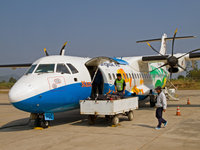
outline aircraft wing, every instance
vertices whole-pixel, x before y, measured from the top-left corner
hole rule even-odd
[[[142,56],[142,57],[140,61],[145,62],[166,62],[168,57],[170,56],[168,55],[162,55],[164,56],[160,55],[157,55],[153,56]]]
[[[31,63],[27,63],[23,64],[10,64],[0,65],[0,68],[26,68],[31,66],[33,64]]]
[[[200,60],[200,52],[196,52],[198,53],[190,53],[184,56],[186,60],[190,61],[191,60]]]
[[[167,59],[171,56],[169,55],[156,55],[154,56],[142,56],[140,60],[138,61],[143,62],[167,62]],[[198,60],[200,60],[200,52],[191,53],[193,52],[189,53],[180,53],[174,54],[175,57],[179,59],[179,58],[183,58],[187,61]]]

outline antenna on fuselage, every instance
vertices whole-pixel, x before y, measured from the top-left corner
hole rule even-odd
[[[60,51],[60,55],[63,56],[65,53],[65,49],[64,49],[67,43],[67,41],[66,41]]]

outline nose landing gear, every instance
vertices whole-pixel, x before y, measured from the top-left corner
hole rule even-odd
[[[45,118],[44,114],[31,114],[31,117],[30,117],[33,121],[34,119],[34,128],[39,128],[37,127],[42,128],[44,129],[49,127],[50,125],[50,121],[49,120],[45,120]]]

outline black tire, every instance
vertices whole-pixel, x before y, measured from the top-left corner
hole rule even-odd
[[[128,120],[131,121],[133,120],[134,116],[134,115],[133,111],[129,111],[128,116]]]
[[[112,119],[112,125],[118,125],[119,123],[119,117],[118,116],[114,116]]]
[[[45,120],[44,119],[41,123],[41,126],[44,128],[48,128],[50,124],[50,122]]]
[[[93,115],[89,115],[88,118],[88,124],[90,125],[94,125],[95,123],[95,116]]]

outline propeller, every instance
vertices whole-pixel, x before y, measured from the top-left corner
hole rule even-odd
[[[68,42],[65,42],[62,47],[60,51],[60,55],[64,55],[65,50],[64,50]],[[46,48],[44,48],[44,52],[46,56],[50,56],[49,55],[47,51]]]
[[[189,54],[189,57],[192,58],[198,57],[200,54],[200,53],[198,53],[194,54],[196,53],[192,53],[200,50],[200,49],[195,49],[188,52],[178,57],[175,57],[174,54],[174,47],[175,39],[177,39],[176,36],[177,32],[177,28],[174,33],[173,38],[171,38],[172,40],[172,44],[171,55],[163,55],[147,42],[148,46],[152,48],[151,49],[161,55],[162,56],[156,56],[158,57],[153,56],[149,57],[144,57],[143,60],[146,61],[151,60],[155,60],[154,58],[156,58],[156,60],[165,60],[167,61],[166,63],[162,65],[157,68],[153,69],[151,72],[155,71],[156,70],[165,66],[169,66],[170,67],[168,71],[170,72],[170,79],[172,78],[172,74],[175,72],[178,72],[178,68],[180,68],[184,70],[185,72],[186,70],[186,68],[182,67],[179,63],[178,65],[178,60],[188,54]]]
[[[66,41],[62,47],[60,51],[60,55],[64,55],[64,51],[65,53],[64,49],[66,45],[68,42]]]
[[[151,49],[152,47],[152,51],[153,50],[157,53],[163,56],[163,55],[152,46],[151,47],[150,43],[147,42],[148,45]]]

